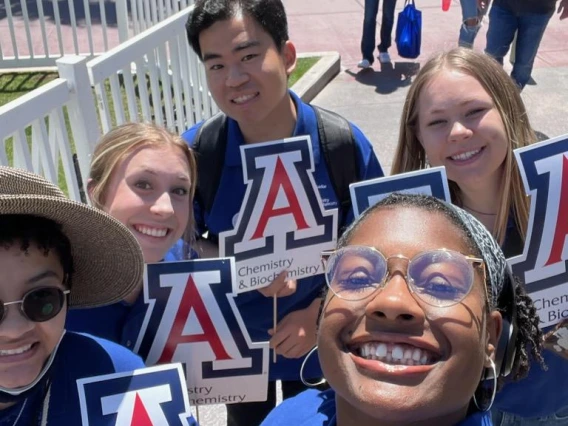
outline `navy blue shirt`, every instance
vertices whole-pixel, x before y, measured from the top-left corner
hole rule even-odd
[[[301,393],[294,397],[285,400],[270,413],[261,424],[261,426],[337,426],[336,415],[335,393],[332,388],[323,392],[311,389]],[[485,412],[483,413],[479,412],[469,416],[464,420],[454,426],[492,426],[491,417],[489,413]]]
[[[194,203],[194,211],[198,232],[202,235],[206,230],[215,235],[234,228],[235,218],[239,211],[245,196],[246,186],[243,181],[243,175],[240,148],[245,142],[237,122],[229,118],[227,145],[219,187],[210,212],[206,212],[196,199]],[[294,93],[289,92],[297,108],[297,122],[292,136],[310,135],[315,165],[314,177],[325,209],[333,209],[338,207],[338,199],[333,189],[324,159],[321,152],[316,117],[312,107],[305,103]],[[240,295],[235,299],[252,341],[268,341],[271,336],[266,332],[274,326],[272,320],[273,303],[271,298],[267,298],[257,291],[251,291]],[[321,294],[325,281],[323,275],[298,280],[296,292],[292,295],[278,299],[278,321],[282,320],[289,313],[306,308]],[[369,141],[356,126],[352,124],[353,133],[356,144],[359,180],[365,180],[384,176],[383,172]],[[270,363],[269,380],[298,380],[300,368],[303,358],[293,359],[279,357],[276,364]],[[322,376],[317,361],[308,364],[304,372],[306,378]],[[183,138],[191,144],[202,122],[183,133]],[[340,227],[350,223],[353,219],[353,212],[351,208],[341,220]]]
[[[143,324],[148,306],[144,302],[143,292],[140,293],[136,301],[132,304],[122,301],[109,305],[101,307],[85,309],[72,309],[67,313],[66,326],[68,330],[87,333],[115,342],[132,349],[135,344]],[[185,244],[182,240],[179,240],[166,255],[163,261],[173,261],[196,257],[196,253],[191,249],[187,255]]]
[[[40,415],[45,403],[47,410],[47,425],[81,425],[81,415],[77,379],[120,372],[127,372],[144,367],[142,360],[130,351],[114,343],[90,336],[67,332],[62,339],[50,371],[51,385],[49,396],[44,399],[45,390],[40,389],[33,395],[9,408],[0,411],[0,425],[13,425],[15,420],[20,416],[17,424],[24,425],[41,425]]]

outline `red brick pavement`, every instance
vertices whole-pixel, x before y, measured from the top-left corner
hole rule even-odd
[[[290,34],[299,52],[327,51],[332,50],[339,51],[342,57],[342,64],[347,67],[354,67],[361,57],[359,47],[362,28],[364,0],[284,0],[289,20]],[[441,0],[416,0],[417,7],[423,12],[423,36],[421,60],[425,60],[433,53],[442,49],[447,49],[456,46],[461,18],[459,0],[452,0],[452,6],[448,12],[441,11]],[[560,21],[556,14],[551,20],[541,44],[535,67],[551,67],[568,66],[568,20]],[[9,56],[14,53],[8,36],[9,32],[7,19],[0,19],[0,41],[4,55]],[[42,35],[38,19],[32,22],[31,30],[35,54],[41,54]],[[15,21],[18,28],[18,47],[20,54],[25,55],[29,52],[21,19],[16,16]],[[45,22],[51,52],[59,52],[55,26],[52,19]],[[65,52],[73,53],[73,44],[70,26],[63,26]],[[95,32],[95,51],[103,51],[102,32],[99,26]],[[110,48],[118,43],[117,29],[112,27],[107,29]],[[476,48],[484,49],[487,19],[476,41]],[[82,50],[88,50],[88,40],[84,27],[80,29],[79,43]],[[390,52],[393,60],[397,61],[396,48],[391,48]],[[401,10],[405,0],[398,0],[397,12]]]
[[[359,48],[363,21],[364,0],[284,0],[288,15],[291,37],[300,52],[333,50],[339,51],[342,57],[342,65],[349,68],[354,67],[361,57]],[[450,10],[446,13],[441,10],[442,0],[416,0],[417,7],[422,11],[423,22],[421,62],[425,60],[435,52],[456,46],[461,19],[459,0],[453,0]],[[534,67],[553,67],[568,66],[568,19],[561,22],[556,14],[551,20],[542,41]],[[476,40],[475,48],[482,50],[485,45],[485,36],[488,22],[486,17],[483,27]],[[397,0],[397,13],[404,7],[404,0]],[[395,48],[391,48],[390,52],[394,62],[398,59]],[[380,12],[377,20],[380,22]]]

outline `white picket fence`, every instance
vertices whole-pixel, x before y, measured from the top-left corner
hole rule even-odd
[[[131,20],[130,31],[131,35],[137,35],[156,24],[175,14],[180,11],[185,9],[194,4],[194,0],[131,0],[130,7],[131,5]],[[126,7],[126,0],[117,0],[121,7]]]
[[[208,91],[202,65],[185,40],[185,22],[192,8],[180,12],[134,37],[122,45],[94,59],[75,56],[66,56],[56,61],[59,72],[59,78],[5,105],[0,108],[0,164],[24,168],[42,175],[55,183],[65,184],[70,198],[85,201],[80,189],[85,187],[89,172],[90,156],[99,137],[116,125],[129,121],[152,121],[180,133],[195,123],[214,114],[218,110]]]
[[[83,55],[90,58],[98,56],[134,36],[193,4],[193,0],[62,0],[3,0],[4,9],[0,8],[0,69],[13,68],[26,68],[54,66],[57,59],[67,54]]]
[[[96,121],[96,113],[92,99],[86,99],[76,96],[76,86],[88,87],[89,83],[85,65],[86,59],[78,57],[69,57],[60,60],[61,77],[5,105],[0,108],[0,164],[23,168],[42,175],[57,185],[64,180],[70,199],[81,200],[80,189],[85,187],[93,145],[90,141],[96,140],[100,134]]]
[[[203,67],[194,52],[189,47],[186,37],[185,25],[193,7],[189,7],[177,13],[101,56],[90,61],[87,66],[91,84],[95,89],[98,109],[102,124],[102,129],[105,133],[116,124],[142,120],[161,123],[171,130],[182,131],[190,125],[212,115],[217,109],[208,92]],[[111,96],[107,96],[108,88]]]

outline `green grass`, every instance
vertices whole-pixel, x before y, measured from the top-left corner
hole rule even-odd
[[[6,73],[0,74],[0,106],[1,106],[57,78],[58,74],[53,72],[33,72],[29,73]]]
[[[298,81],[300,77],[304,75],[313,65],[319,61],[320,57],[309,57],[305,58],[298,58],[296,68],[292,74],[289,79],[289,85],[290,87]]]

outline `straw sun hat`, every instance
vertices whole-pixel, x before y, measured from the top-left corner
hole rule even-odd
[[[71,292],[69,298],[69,307],[95,307],[118,302],[134,290],[142,280],[144,266],[142,253],[137,241],[127,228],[108,214],[84,204],[69,200],[59,188],[42,177],[24,170],[0,166],[0,215],[19,214],[40,216],[54,221],[60,224],[63,232],[70,241],[74,267]]]

